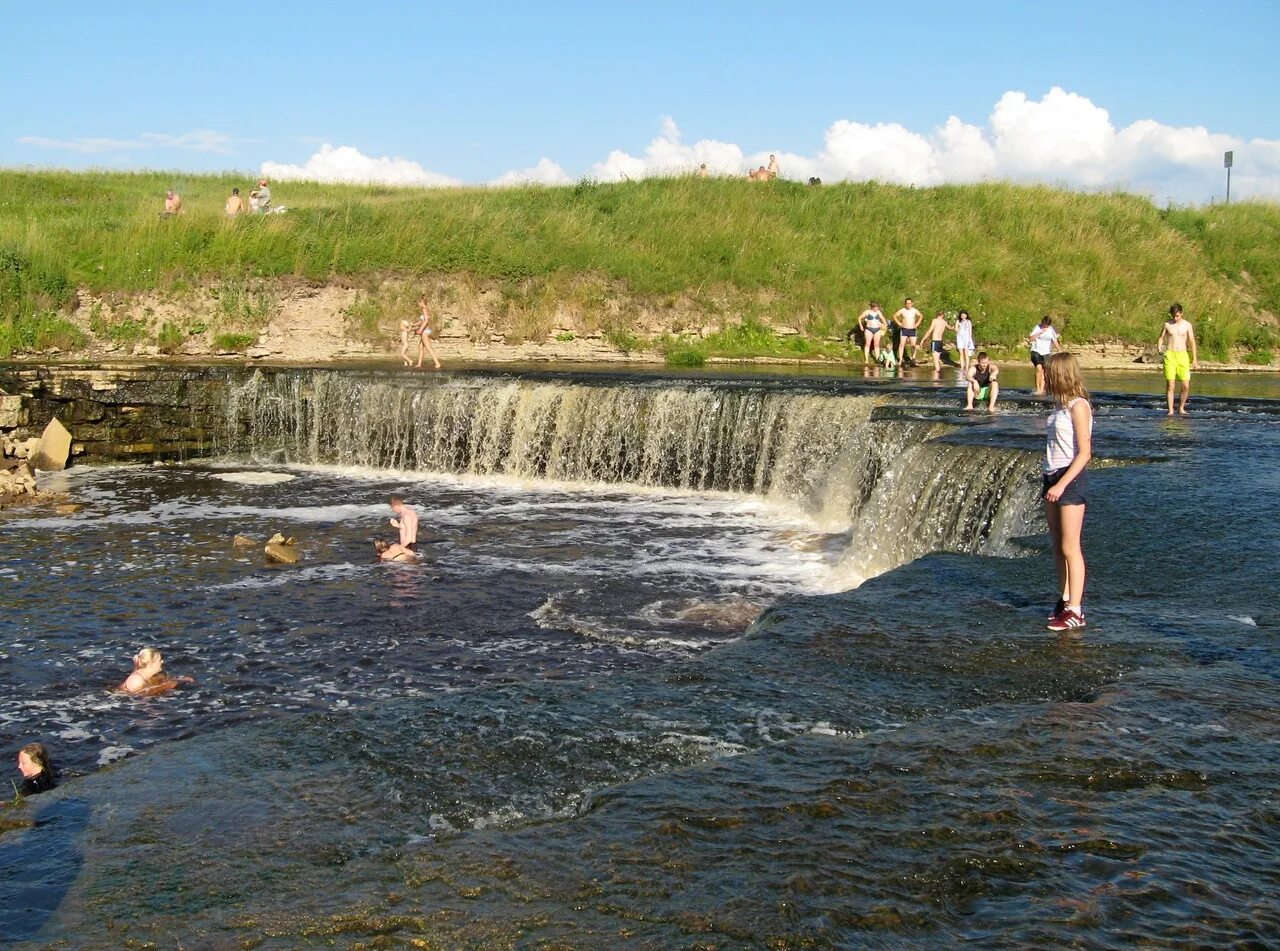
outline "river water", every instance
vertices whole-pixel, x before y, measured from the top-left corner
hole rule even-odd
[[[1086,635],[1060,638],[1042,628],[1054,584],[1034,495],[1043,409],[1017,398],[998,416],[957,414],[953,392],[865,384],[464,373],[406,385],[395,375],[315,371],[264,374],[228,387],[225,431],[212,458],[177,465],[72,469],[54,478],[87,507],[72,517],[24,514],[4,522],[0,733],[6,750],[39,736],[54,749],[65,782],[29,804],[37,827],[0,834],[0,934],[17,946],[737,948],[756,947],[1271,947],[1279,930],[1280,738],[1275,567],[1280,550],[1280,402],[1204,399],[1191,420],[1163,420],[1148,397],[1100,396],[1086,546],[1091,568]],[[370,539],[388,533],[386,497],[396,491],[420,508],[425,538],[422,567],[376,565]],[[107,692],[146,643],[198,684],[156,700],[123,699]],[[279,530],[298,537],[304,564],[275,569],[229,540]]]

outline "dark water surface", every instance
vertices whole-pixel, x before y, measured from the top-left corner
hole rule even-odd
[[[4,522],[0,733],[8,750],[37,735],[54,746],[68,781],[31,803],[37,827],[0,834],[0,932],[20,947],[387,947],[598,948],[1275,947],[1280,927],[1279,622],[1274,577],[1280,546],[1280,405],[1210,402],[1198,418],[1165,422],[1142,399],[1099,400],[1098,452],[1142,463],[1096,469],[1086,531],[1089,630],[1080,638],[1045,632],[1053,570],[1040,539],[981,547],[1027,557],[967,555],[976,510],[992,534],[1014,534],[1025,497],[998,480],[1034,478],[979,445],[1036,449],[1042,418],[1015,410],[990,423],[921,435],[938,402],[924,393],[878,405],[883,422],[858,431],[893,455],[812,455],[771,454],[778,472],[836,459],[831,472],[875,472],[874,509],[843,526],[803,478],[786,490],[723,492],[410,471],[298,460],[298,448],[184,466],[72,470],[62,479],[87,509],[74,517],[21,516]],[[420,503],[429,542],[423,568],[374,565],[367,555],[393,490]],[[146,702],[108,695],[140,645],[161,646],[171,670],[196,676],[198,687]],[[300,537],[305,565],[282,570],[229,546],[232,533],[264,534],[279,528]],[[1000,492],[1000,500],[938,520],[903,503],[936,484],[946,492]],[[940,548],[850,589],[861,568]],[[954,447],[930,456],[892,440],[904,433]],[[962,458],[978,458],[1000,479],[980,484]],[[808,396],[785,412],[822,408]]]

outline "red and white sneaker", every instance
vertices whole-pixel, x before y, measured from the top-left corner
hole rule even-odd
[[[1071,630],[1083,629],[1087,626],[1084,617],[1072,609],[1067,608],[1047,624],[1048,630],[1057,632]]]

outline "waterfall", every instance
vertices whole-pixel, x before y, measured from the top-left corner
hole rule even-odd
[[[747,493],[804,512],[822,531],[849,533],[840,573],[852,584],[934,550],[1005,554],[1009,537],[1027,532],[1034,507],[1034,460],[1024,451],[938,441],[951,428],[946,422],[876,417],[875,408],[895,397],[806,392],[800,389],[696,381],[574,382],[466,377],[406,381],[339,371],[259,371],[229,393],[224,451],[282,462],[324,463],[564,482],[664,487],[681,490]]]

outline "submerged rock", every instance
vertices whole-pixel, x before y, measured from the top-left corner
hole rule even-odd
[[[246,549],[255,548],[258,543],[253,539],[243,534],[237,533],[233,538],[232,543],[234,548],[241,549]]]

